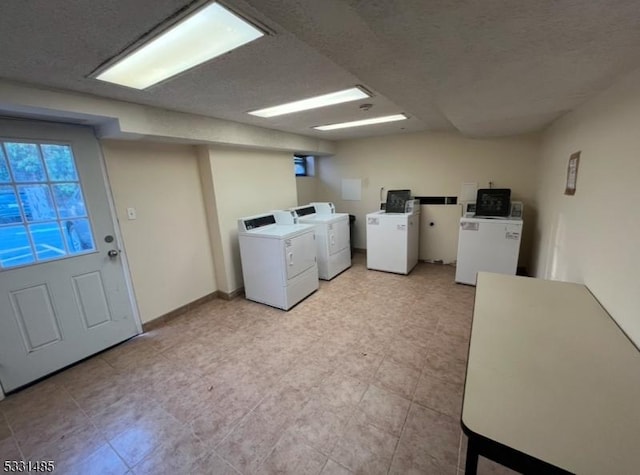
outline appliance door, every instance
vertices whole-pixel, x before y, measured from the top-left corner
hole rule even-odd
[[[367,215],[367,268],[372,269],[398,273],[407,273],[408,243],[408,229],[407,216],[403,214],[379,214]]]
[[[475,285],[478,272],[482,271],[515,275],[517,268],[522,224],[518,223],[491,222],[490,220],[466,220],[462,219],[460,229],[456,281],[469,284]]]
[[[316,263],[316,245],[313,231],[311,231],[284,240],[286,276],[288,281],[311,267]]]
[[[329,255],[333,255],[341,251],[350,246],[350,236],[349,221],[347,217],[346,219],[328,224]]]

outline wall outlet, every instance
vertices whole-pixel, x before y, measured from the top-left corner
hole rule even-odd
[[[130,207],[128,208],[127,209],[127,216],[129,220],[135,220],[137,217],[135,208]]]

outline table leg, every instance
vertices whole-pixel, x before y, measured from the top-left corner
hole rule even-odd
[[[465,475],[476,475],[477,471],[478,458],[479,454],[473,437],[468,437],[467,449],[465,467]]]

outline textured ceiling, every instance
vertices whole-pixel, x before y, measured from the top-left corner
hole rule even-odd
[[[141,92],[91,80],[87,75],[173,14],[191,3],[184,0],[47,0],[24,0],[0,4],[0,78],[64,89],[330,139],[336,139],[422,130],[458,130],[470,136],[496,136],[536,131],[611,83],[616,77],[640,66],[640,2],[633,0],[538,0],[533,2],[494,0],[400,0],[228,0],[223,3],[265,25],[273,33],[164,83]],[[247,116],[247,111],[356,85],[360,83],[376,94],[372,99],[269,119]],[[375,126],[328,132],[313,131],[312,126],[402,112],[409,114],[411,120]],[[370,111],[361,111],[358,106],[366,102],[374,104]]]

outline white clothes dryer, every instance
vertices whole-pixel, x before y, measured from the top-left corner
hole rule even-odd
[[[243,218],[238,220],[239,241],[245,293],[247,299],[262,303],[285,310],[289,309],[318,289],[318,269],[316,259],[316,247],[313,226],[308,224],[278,224],[274,212]]]

